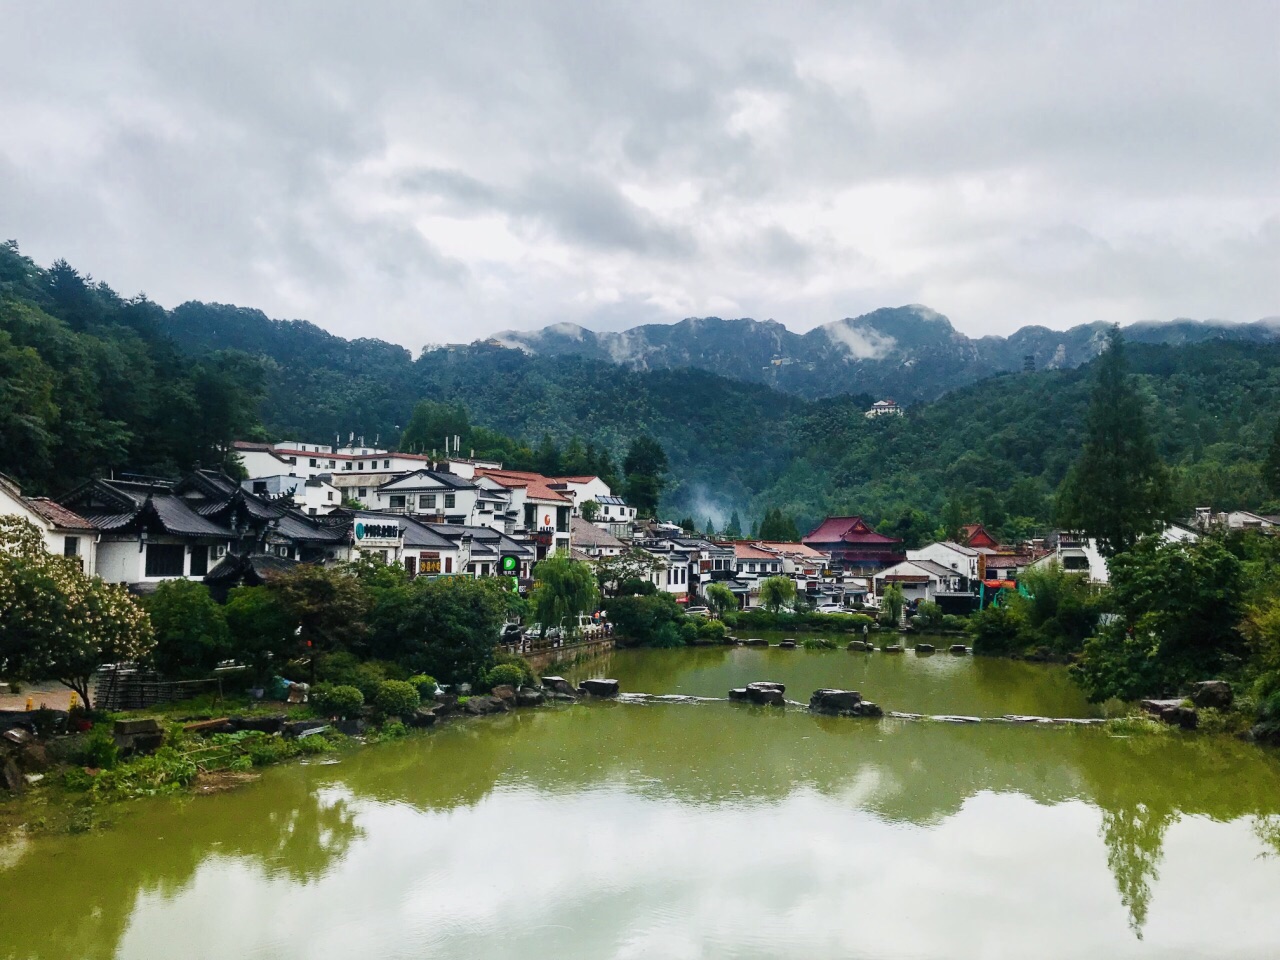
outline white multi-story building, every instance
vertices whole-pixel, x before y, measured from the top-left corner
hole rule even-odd
[[[574,499],[565,492],[551,488],[550,478],[531,472],[497,470],[478,468],[476,472],[476,483],[483,489],[495,493],[503,491],[507,492],[509,505],[505,513],[514,525],[507,533],[522,533],[534,541],[538,560],[554,552],[569,552],[571,545],[571,517]]]

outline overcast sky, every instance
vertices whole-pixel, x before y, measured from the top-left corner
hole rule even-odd
[[[925,303],[971,334],[1006,333],[1023,325],[1195,317],[1246,321],[1280,313],[1280,2],[925,3],[593,3],[50,2],[0,0],[0,233],[44,265],[61,256],[128,295],[142,290],[167,307],[192,298],[259,307],[274,317],[309,319],[342,336],[378,336],[414,347],[569,320],[602,330],[707,315],[775,318],[797,331],[883,306]]]

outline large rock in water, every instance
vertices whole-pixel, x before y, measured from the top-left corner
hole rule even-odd
[[[587,679],[582,681],[581,685],[585,692],[595,697],[616,697],[619,692],[619,682],[615,679]]]
[[[508,704],[500,698],[492,696],[478,695],[469,697],[463,706],[465,713],[472,715],[482,715],[503,712],[509,709]]]
[[[914,650],[918,654],[927,654],[935,652],[935,648],[934,645],[927,643],[921,643],[919,642],[915,644]]]
[[[513,685],[497,685],[491,690],[491,695],[500,699],[506,702],[510,705],[514,705],[516,700],[516,691]]]
[[[1196,683],[1193,687],[1190,698],[1195,706],[1202,708],[1210,708],[1222,710],[1229,709],[1234,701],[1234,694],[1230,683],[1220,680],[1212,680]]]
[[[785,685],[777,682],[754,682],[747,685],[746,690],[747,698],[751,703],[759,705],[781,706],[785,705]]]
[[[826,688],[821,688],[813,692],[809,704],[809,711],[817,713],[841,716],[853,716],[858,714],[862,699],[860,693],[856,691]]]
[[[780,642],[777,646],[781,649],[797,649],[797,642],[793,639],[787,639]]]
[[[542,691],[530,688],[521,688],[516,694],[516,705],[520,707],[529,707],[541,705],[545,701],[545,697]]]
[[[1151,714],[1166,724],[1179,726],[1185,729],[1194,729],[1198,724],[1198,715],[1195,709],[1183,705],[1183,701],[1178,699],[1148,699],[1140,702],[1141,708]]]
[[[745,645],[756,647],[766,647],[770,645],[767,639],[759,638],[750,638],[745,641]]]
[[[557,676],[549,676],[541,678],[544,688],[552,694],[565,695],[572,697],[577,697],[577,692],[568,681],[561,677]]]

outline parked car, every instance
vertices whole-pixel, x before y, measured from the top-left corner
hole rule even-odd
[[[831,603],[825,603],[816,606],[816,612],[824,614],[850,614],[853,612],[839,604]]]
[[[711,610],[705,606],[691,606],[685,609],[686,615],[710,619],[713,616]]]

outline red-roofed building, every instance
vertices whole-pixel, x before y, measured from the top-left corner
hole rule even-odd
[[[510,511],[517,531],[523,530],[534,540],[539,561],[550,553],[562,550],[567,553],[571,545],[571,528],[570,523],[574,501],[572,493],[565,489],[556,489],[552,479],[533,472],[479,468],[475,472],[475,482],[482,489],[508,491],[510,500]]]
[[[964,545],[974,549],[983,548],[998,550],[1000,546],[998,541],[986,531],[982,524],[966,524],[960,528],[960,542]]]
[[[874,573],[905,560],[905,552],[902,541],[876,532],[859,516],[840,517],[829,517],[802,539],[803,543],[831,557],[832,565],[864,575]]]

